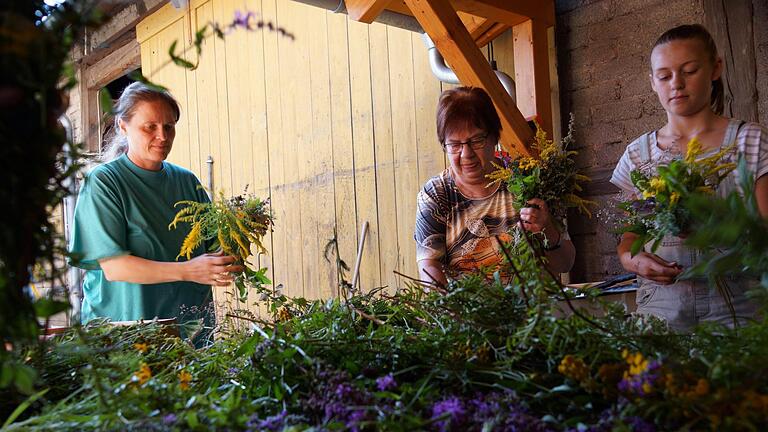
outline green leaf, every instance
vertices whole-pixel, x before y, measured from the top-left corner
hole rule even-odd
[[[113,99],[109,90],[106,86],[105,88],[100,89],[98,94],[99,98],[99,107],[102,114],[111,114],[114,112],[113,103]]]
[[[26,409],[38,399],[46,394],[51,388],[46,388],[32,395],[20,404],[15,409],[6,420],[2,426],[2,428],[5,428],[12,424]]]
[[[256,345],[263,339],[262,335],[256,333],[251,336],[243,343],[240,346],[234,353],[233,358],[238,358],[244,355],[250,356],[254,353]]]
[[[34,304],[35,312],[37,317],[44,318],[48,318],[58,313],[66,311],[70,309],[70,305],[69,302],[65,301],[56,300],[48,298],[39,298]]]

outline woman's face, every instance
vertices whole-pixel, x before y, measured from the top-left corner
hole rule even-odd
[[[127,121],[120,120],[119,125],[122,132],[128,137],[128,156],[133,163],[144,169],[156,171],[162,169],[162,163],[167,157],[171,150],[175,135],[175,125],[176,121],[173,110],[164,101],[146,101],[138,102],[134,110],[133,116]]]
[[[681,116],[689,116],[700,112],[704,109],[708,109],[710,105],[712,81],[720,77],[722,70],[722,60],[718,58],[714,65],[702,42],[695,39],[684,39],[671,41],[655,47],[651,54],[651,84],[662,106],[668,113]]]
[[[494,160],[494,144],[492,136],[488,136],[486,132],[473,126],[470,126],[448,133],[445,139],[445,144],[456,143],[466,143],[461,146],[458,153],[453,153],[447,152],[448,159],[454,174],[462,183],[470,185],[485,185],[489,182],[485,176],[493,171],[492,161]],[[481,148],[475,149],[472,145],[468,143],[471,140],[476,140],[485,136],[485,143]]]

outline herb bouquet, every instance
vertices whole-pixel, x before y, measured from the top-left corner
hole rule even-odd
[[[228,199],[220,192],[219,197],[208,203],[201,203],[193,201],[180,201],[174,206],[185,205],[177,214],[168,229],[175,228],[178,223],[190,223],[191,229],[184,241],[177,257],[185,256],[189,259],[193,251],[204,242],[208,243],[211,251],[220,249],[237,259],[237,264],[244,266],[244,271],[236,276],[235,281],[241,302],[247,299],[247,287],[261,288],[265,284],[272,283],[266,276],[266,267],[255,271],[247,261],[251,254],[252,244],[260,255],[267,252],[261,240],[273,224],[273,220],[267,200],[262,200],[250,194],[239,195]]]
[[[735,163],[723,162],[723,157],[731,151],[733,147],[729,146],[706,158],[697,159],[702,153],[702,147],[698,139],[694,138],[690,141],[684,158],[674,160],[666,166],[659,166],[655,174],[637,170],[631,171],[631,180],[641,195],[637,199],[621,202],[618,206],[627,213],[624,225],[619,231],[623,233],[628,232],[637,235],[637,239],[632,243],[631,252],[633,256],[642,250],[644,245],[652,241],[651,251],[655,251],[666,235],[678,236],[685,235],[690,231],[693,222],[687,201],[695,194],[713,195],[716,188],[720,183],[735,167]]]
[[[514,197],[513,205],[517,211],[528,205],[528,201],[534,198],[539,198],[545,201],[556,223],[560,223],[565,217],[568,208],[576,208],[581,212],[591,216],[588,206],[595,203],[577,196],[582,190],[582,183],[591,180],[586,176],[578,173],[573,157],[578,152],[567,149],[573,142],[573,116],[570,117],[568,134],[558,143],[548,139],[545,131],[540,128],[538,124],[533,148],[539,152],[539,159],[532,157],[519,157],[510,160],[502,158],[504,166],[495,165],[497,169],[487,177],[492,180],[489,186],[504,181]]]

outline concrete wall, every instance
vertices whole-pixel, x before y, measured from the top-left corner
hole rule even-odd
[[[607,182],[611,172],[629,142],[644,132],[662,127],[666,120],[664,112],[650,86],[648,75],[650,47],[663,31],[683,23],[705,23],[704,0],[557,0],[556,4],[557,24],[556,29],[562,113],[565,120],[569,111],[575,114],[577,130],[575,136],[579,151],[578,164],[594,180],[587,190],[591,199],[598,201],[600,209],[614,208],[616,189]],[[612,233],[614,222],[599,211],[591,220],[574,214],[570,219],[571,234],[577,248],[577,259],[572,276],[574,281],[602,280],[607,276],[623,272],[615,253],[618,236]],[[765,0],[753,0],[754,51],[756,56],[759,118],[763,124],[768,124],[768,36],[765,27],[768,22],[768,7]]]

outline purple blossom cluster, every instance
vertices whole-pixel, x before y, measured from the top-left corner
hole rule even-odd
[[[248,431],[280,431],[286,428],[288,414],[285,409],[275,415],[267,417],[266,419],[261,419],[257,414],[251,417],[246,425]]]
[[[315,374],[311,393],[307,398],[303,399],[301,403],[305,412],[312,414],[324,424],[332,422],[339,422],[344,424],[346,429],[355,432],[360,431],[363,423],[374,420],[374,412],[367,408],[375,402],[374,396],[368,391],[354,385],[347,372],[343,371],[334,371],[321,369]]]
[[[554,430],[552,427],[537,417],[530,415],[526,409],[512,392],[501,393],[496,392],[486,394],[478,393],[474,397],[466,398],[451,396],[434,403],[431,410],[431,416],[435,430],[442,431],[479,431],[489,427],[493,431],[516,432],[528,431],[535,432],[541,432]]]
[[[376,379],[376,386],[379,391],[387,391],[396,388],[397,384],[392,374],[391,373]]]
[[[633,432],[657,432],[655,425],[637,416],[622,417],[619,413],[620,409],[613,407],[603,411],[598,422],[589,426],[569,429],[565,432],[611,432],[615,430],[627,430]],[[624,403],[619,405],[625,405],[627,401],[624,399]]]
[[[620,392],[637,396],[642,397],[649,395],[653,390],[656,383],[660,377],[660,371],[661,363],[657,360],[650,360],[645,370],[638,374],[626,374],[624,378],[618,383],[618,388]]]

